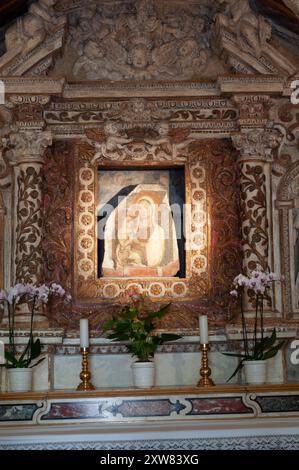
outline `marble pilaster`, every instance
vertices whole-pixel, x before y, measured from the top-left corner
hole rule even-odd
[[[14,276],[16,282],[35,284],[42,282],[43,263],[42,250],[42,229],[43,225],[42,204],[42,176],[41,172],[43,163],[43,154],[45,150],[52,142],[52,137],[51,132],[38,129],[22,129],[16,132],[10,134],[11,156],[11,163],[14,168],[15,200],[15,271]],[[28,321],[28,316],[24,311],[22,315],[18,315],[18,322]],[[36,316],[35,321],[45,322],[43,315]]]
[[[279,145],[281,141],[281,135],[271,124],[268,120],[268,96],[236,96],[235,100],[239,108],[239,118],[240,132],[232,135],[232,141],[239,153],[241,204],[240,211],[243,248],[243,271],[248,274],[253,270],[272,271],[272,249],[271,245],[272,231],[271,188],[271,164],[273,160],[273,152]],[[274,310],[275,306],[273,300],[269,298],[268,307]],[[246,306],[250,309],[251,302],[247,299]]]

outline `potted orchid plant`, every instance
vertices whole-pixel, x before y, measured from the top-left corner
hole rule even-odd
[[[113,318],[104,324],[104,331],[109,333],[107,337],[113,341],[118,341],[125,342],[127,350],[138,360],[132,364],[133,378],[133,382],[136,387],[143,388],[153,387],[154,383],[155,367],[153,362],[155,353],[158,347],[164,343],[180,339],[181,335],[169,333],[155,333],[160,321],[168,312],[169,304],[153,312],[146,304],[146,298],[133,289],[126,292],[130,300],[128,305],[125,305],[122,309],[119,316]]]
[[[231,380],[244,366],[245,372],[245,379],[247,383],[264,383],[266,380],[266,370],[267,360],[275,356],[284,344],[284,341],[277,342],[276,328],[274,328],[269,336],[265,336],[264,321],[264,301],[268,297],[270,288],[275,281],[282,281],[277,274],[271,272],[267,273],[260,271],[252,271],[248,277],[242,274],[235,277],[234,282],[234,289],[229,293],[240,301],[240,305],[242,326],[243,350],[241,353],[222,353],[228,356],[238,357],[240,360],[238,365],[228,381]],[[249,334],[243,307],[245,290],[254,297],[255,311],[253,330],[253,339],[249,338]]]
[[[58,296],[70,301],[70,296],[66,295],[65,291],[58,283],[52,283],[48,286],[44,284],[40,286],[36,286],[28,284],[17,283],[6,291],[1,289],[0,294],[0,302],[7,306],[8,320],[8,344],[5,351],[5,363],[2,365],[7,368],[9,377],[10,387],[12,391],[27,391],[31,389],[32,377],[32,367],[36,366],[44,360],[44,358],[39,358],[41,351],[41,344],[39,338],[34,338],[33,331],[34,316],[36,307],[47,303],[52,296]],[[30,327],[28,341],[21,353],[17,346],[16,341],[16,311],[17,305],[26,301],[30,308]]]

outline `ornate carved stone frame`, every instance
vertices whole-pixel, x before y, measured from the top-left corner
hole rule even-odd
[[[206,192],[206,171],[204,161],[198,157],[176,157],[171,161],[164,162],[143,160],[138,162],[127,159],[120,162],[107,159],[100,164],[110,168],[123,166],[127,169],[133,166],[149,167],[178,166],[185,166],[186,202],[190,209],[185,217],[186,257],[186,278],[169,277],[133,278],[97,278],[97,269],[96,198],[98,162],[93,161],[94,152],[91,146],[88,150],[78,143],[75,158],[75,220],[74,243],[74,294],[77,301],[96,304],[111,302],[122,302],[125,298],[124,293],[127,288],[135,286],[142,292],[148,294],[153,301],[180,300],[191,300],[207,293],[209,276],[208,249],[208,212]]]
[[[276,207],[279,211],[280,223],[281,257],[281,272],[285,279],[283,287],[284,303],[283,301],[284,309],[284,313],[286,317],[299,318],[299,310],[295,308],[294,293],[294,281],[292,273],[291,264],[293,257],[291,253],[291,242],[290,231],[292,226],[291,215],[294,205],[294,201],[290,199],[289,190],[291,183],[299,174],[299,166],[297,161],[283,177],[280,183],[277,193]]]

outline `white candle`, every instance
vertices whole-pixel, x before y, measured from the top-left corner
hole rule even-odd
[[[80,319],[80,347],[83,348],[88,348],[89,346],[89,336],[88,319]]]
[[[208,339],[208,319],[207,315],[200,315],[199,318],[200,337],[200,339],[201,344],[208,344],[209,340]]]

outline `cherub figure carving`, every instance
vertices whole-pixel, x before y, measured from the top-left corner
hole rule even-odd
[[[145,142],[155,148],[151,148],[151,153],[155,153],[160,159],[164,159],[171,160],[172,158],[176,158],[179,150],[181,150],[191,142],[187,138],[190,132],[190,129],[177,129],[171,130],[168,123],[162,120],[157,127],[158,136],[153,139],[146,138]]]
[[[39,0],[37,3],[31,4],[27,14],[7,29],[5,36],[5,42],[6,50],[9,51],[16,49],[25,54],[27,54],[43,42],[47,34],[61,28],[66,23],[66,17],[64,16],[57,17],[54,8],[57,0]]]
[[[132,139],[127,138],[126,134],[122,133],[118,123],[111,121],[105,123],[103,131],[95,131],[91,129],[87,130],[86,133],[87,137],[94,143],[96,149],[96,153],[93,158],[92,163],[109,153],[109,157],[111,158],[111,152],[118,152],[123,149],[124,145],[132,142]]]
[[[178,50],[178,60],[176,64],[179,70],[179,73],[182,78],[190,78],[195,71],[199,74],[207,63],[208,57],[207,53],[204,49],[200,50],[198,45],[195,39],[189,38],[182,42],[182,43]]]
[[[106,67],[105,52],[104,48],[102,47],[94,41],[90,40],[86,44],[82,55],[75,63],[73,67],[73,74],[79,77],[82,76],[88,79],[97,79],[100,75],[102,79],[103,78],[111,78],[109,72],[108,68]]]
[[[219,29],[225,28],[236,34],[236,39],[242,50],[251,54],[256,58],[260,58],[262,51],[266,45],[267,41],[271,38],[271,25],[264,19],[262,15],[257,15],[252,11],[248,0],[223,0],[227,4],[227,8],[225,14],[218,14],[216,17],[216,24]]]

